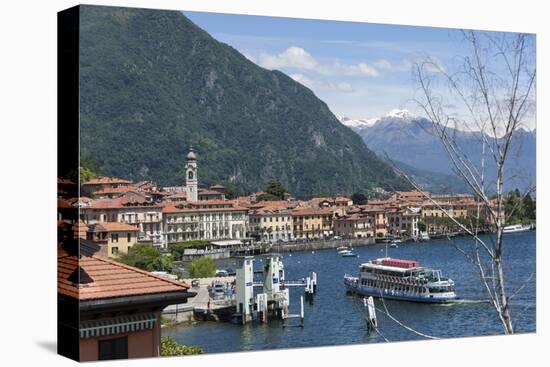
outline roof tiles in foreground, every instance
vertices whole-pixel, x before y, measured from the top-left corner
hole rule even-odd
[[[58,293],[81,301],[130,296],[157,294],[161,293],[186,291],[189,287],[185,284],[157,276],[136,268],[110,260],[93,256],[83,256],[79,259],[75,256],[60,256],[58,260]],[[84,284],[79,284],[72,282],[76,271],[80,277],[89,280]]]

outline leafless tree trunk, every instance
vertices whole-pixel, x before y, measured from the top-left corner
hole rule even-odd
[[[503,268],[503,229],[505,225],[504,205],[506,176],[505,165],[513,135],[529,118],[533,118],[536,68],[534,58],[534,36],[521,34],[493,33],[468,31],[462,33],[470,48],[470,54],[460,58],[460,66],[456,72],[450,73],[438,61],[428,58],[415,64],[413,70],[420,95],[415,100],[431,122],[434,133],[440,140],[456,173],[463,179],[475,195],[478,204],[476,224],[481,216],[489,220],[496,232],[490,243],[481,239],[478,235],[477,225],[470,229],[455,220],[453,221],[475,239],[474,250],[470,253],[462,251],[478,269],[481,279],[506,333],[511,335],[514,331],[505,282],[506,278]],[[454,136],[449,133],[458,126],[468,126],[476,134],[483,149],[482,157],[467,157]],[[486,182],[486,158],[493,161],[495,181],[492,188]],[[458,110],[448,107],[459,102],[463,108]],[[411,178],[404,175],[412,184]],[[447,217],[455,219],[447,213]]]

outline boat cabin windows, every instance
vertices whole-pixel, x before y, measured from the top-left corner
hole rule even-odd
[[[441,293],[454,292],[454,286],[450,285],[445,285],[447,286],[443,286],[431,287],[429,289],[430,293]]]

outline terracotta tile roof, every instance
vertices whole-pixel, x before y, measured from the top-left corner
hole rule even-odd
[[[133,192],[140,193],[139,189],[133,186],[118,186],[120,187],[112,188],[106,188],[96,191],[93,192],[94,195],[115,194],[125,194],[123,193]]]
[[[118,178],[110,177],[106,177],[102,176],[104,177],[100,177],[92,179],[82,184],[85,185],[90,185],[109,184],[132,184],[133,182],[129,180]]]
[[[250,205],[250,208],[256,208],[254,209],[261,208],[290,208],[295,206],[296,205],[285,200],[277,200],[275,201],[261,201]]]
[[[199,195],[222,195],[224,194],[220,192],[215,190],[203,189],[199,189],[198,192]]]
[[[76,256],[60,256],[58,260],[58,293],[81,301],[130,296],[145,295],[170,292],[179,292],[186,291],[189,287],[185,284],[160,277],[130,266],[107,259],[94,256],[82,256],[79,261]],[[70,280],[83,282],[84,277],[88,282],[79,286]]]
[[[226,187],[220,184],[218,184],[211,186],[210,189],[213,190],[221,189],[225,189]]]
[[[216,208],[204,208],[193,206],[177,204],[175,205],[165,205],[161,211],[168,214],[173,213],[184,213],[205,212],[209,212],[230,211],[246,211],[249,209],[242,207],[232,205],[228,207]]]
[[[138,232],[139,230],[138,228],[132,225],[122,222],[100,222],[95,225],[93,232]]]
[[[296,209],[292,210],[292,215],[296,216],[311,215],[322,215],[333,214],[334,210],[333,208],[298,208],[300,209]]]
[[[346,197],[337,197],[333,200],[336,202],[347,202],[351,201],[351,199]]]
[[[90,208],[95,209],[118,209],[132,207],[155,208],[159,208],[162,206],[155,204],[153,204],[148,201],[144,199],[133,198],[125,197],[119,197],[119,198],[91,200],[91,204]]]

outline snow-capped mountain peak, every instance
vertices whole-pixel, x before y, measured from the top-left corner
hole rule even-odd
[[[351,128],[365,128],[373,126],[379,119],[378,118],[366,119],[352,119],[348,117],[345,116],[341,116],[337,115],[338,120],[343,124]]]
[[[394,118],[399,118],[405,120],[410,120],[416,117],[409,111],[405,109],[393,109],[387,114],[383,117]]]
[[[417,117],[409,111],[404,109],[394,109],[382,117],[358,119],[353,119],[346,116],[336,115],[339,121],[346,126],[355,129],[361,129],[368,128],[373,126],[377,123],[382,120],[391,119],[397,119],[401,120],[406,123],[411,121]]]

